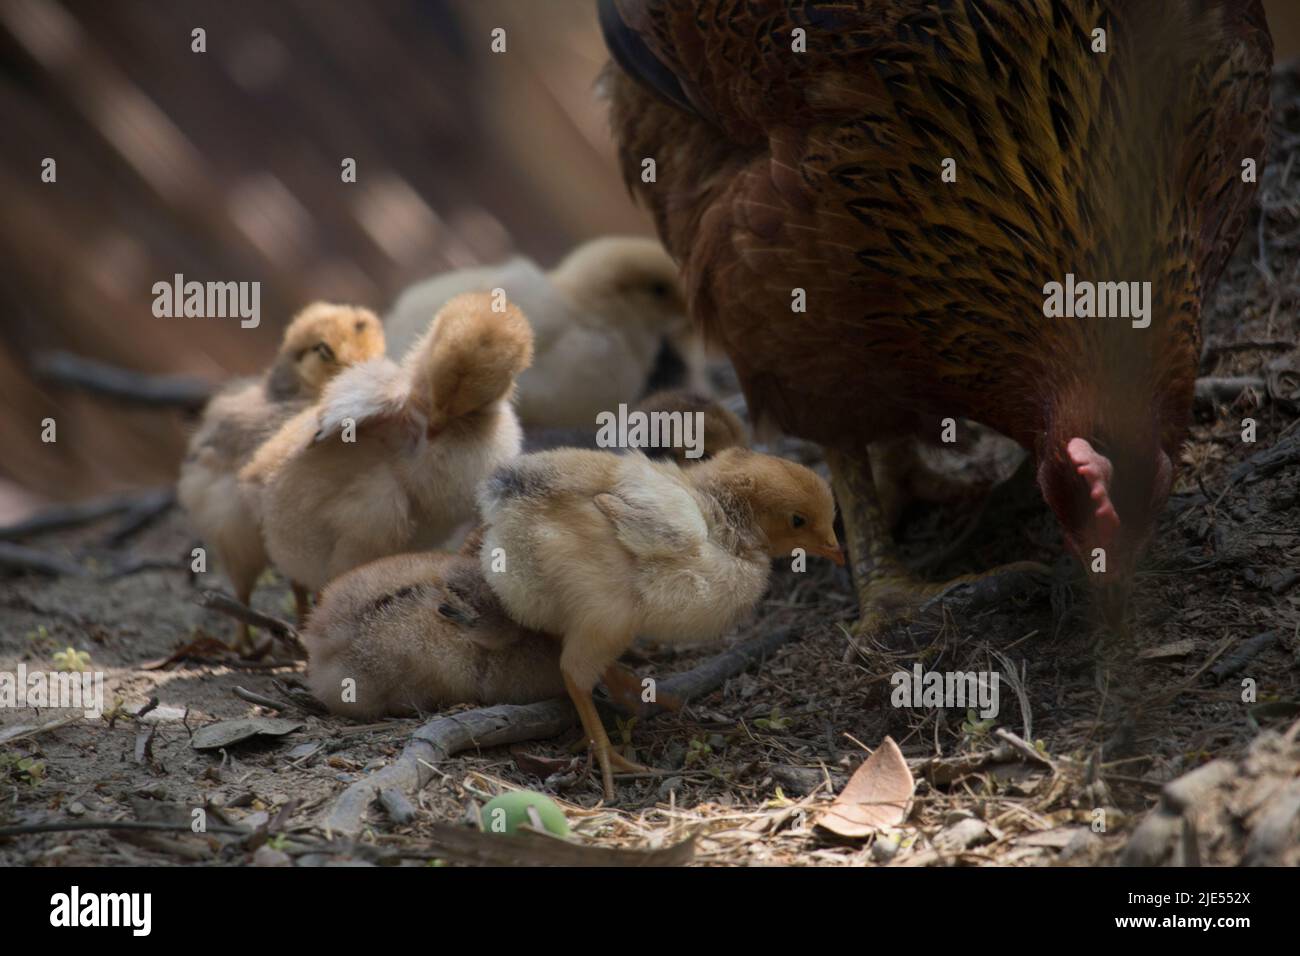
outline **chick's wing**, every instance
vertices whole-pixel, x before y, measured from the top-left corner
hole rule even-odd
[[[316,444],[337,436],[350,424],[355,429],[393,422],[404,415],[410,395],[408,380],[400,366],[385,358],[378,358],[349,368],[339,375],[327,388],[316,410],[317,427],[313,439]]]
[[[708,527],[694,498],[686,488],[639,456],[629,458],[626,474],[613,491],[595,495],[593,500],[597,507],[613,525],[617,539],[635,557],[649,560],[670,558],[692,554],[707,541]]]

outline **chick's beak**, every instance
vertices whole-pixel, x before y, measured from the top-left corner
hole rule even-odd
[[[833,541],[829,544],[825,544],[809,549],[815,554],[829,559],[839,566],[844,566],[845,562],[843,550],[837,541]]]

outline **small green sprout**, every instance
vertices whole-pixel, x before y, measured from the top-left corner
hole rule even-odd
[[[966,735],[977,738],[982,738],[987,735],[996,722],[995,718],[980,719],[976,711],[968,708],[966,718],[962,725],[962,730]]]
[[[712,755],[713,749],[705,739],[701,738],[692,738],[689,742],[687,752],[684,761],[684,766],[689,767],[695,764],[704,762],[706,757]]]
[[[53,662],[58,669],[66,671],[83,672],[88,669],[90,662],[90,652],[78,651],[70,646],[63,651],[57,652],[53,655]]]
[[[754,723],[757,728],[771,732],[779,733],[789,729],[794,722],[794,718],[782,715],[781,706],[775,705],[769,716],[764,718],[757,718]]]

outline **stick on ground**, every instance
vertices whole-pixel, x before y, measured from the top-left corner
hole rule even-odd
[[[35,356],[34,369],[40,378],[58,384],[133,403],[160,408],[178,408],[190,411],[199,411],[213,394],[214,386],[202,380],[182,376],[158,375],[137,372],[62,351],[48,351]]]
[[[226,593],[214,590],[202,590],[196,599],[201,606],[222,613],[253,626],[264,628],[290,645],[297,651],[305,656],[307,652],[295,627],[282,619],[257,611],[245,605]]]
[[[576,723],[576,713],[567,698],[526,705],[500,705],[432,719],[417,728],[397,761],[348,786],[320,821],[320,826],[330,833],[357,834],[362,829],[365,812],[381,791],[389,787],[402,792],[415,792],[424,787],[434,773],[433,768],[456,753],[471,747],[490,747],[556,736]],[[688,701],[707,694],[795,638],[792,631],[782,630],[742,643],[692,669],[661,682],[660,691]]]
[[[84,577],[88,572],[78,564],[60,556],[49,552],[11,543],[0,541],[0,569],[9,569],[21,572],[31,572],[55,576]]]
[[[101,497],[66,505],[58,505],[45,509],[26,519],[0,528],[0,541],[15,540],[92,523],[107,517],[144,508],[168,495],[174,500],[174,489],[168,486],[145,489],[128,493]]]

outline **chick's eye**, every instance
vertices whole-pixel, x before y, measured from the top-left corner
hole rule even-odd
[[[808,520],[803,516],[797,513],[791,516],[791,526],[795,529],[799,529],[805,526]]]
[[[667,298],[670,292],[669,286],[665,283],[661,282],[656,282],[650,285],[649,291],[654,297],[662,299]]]

